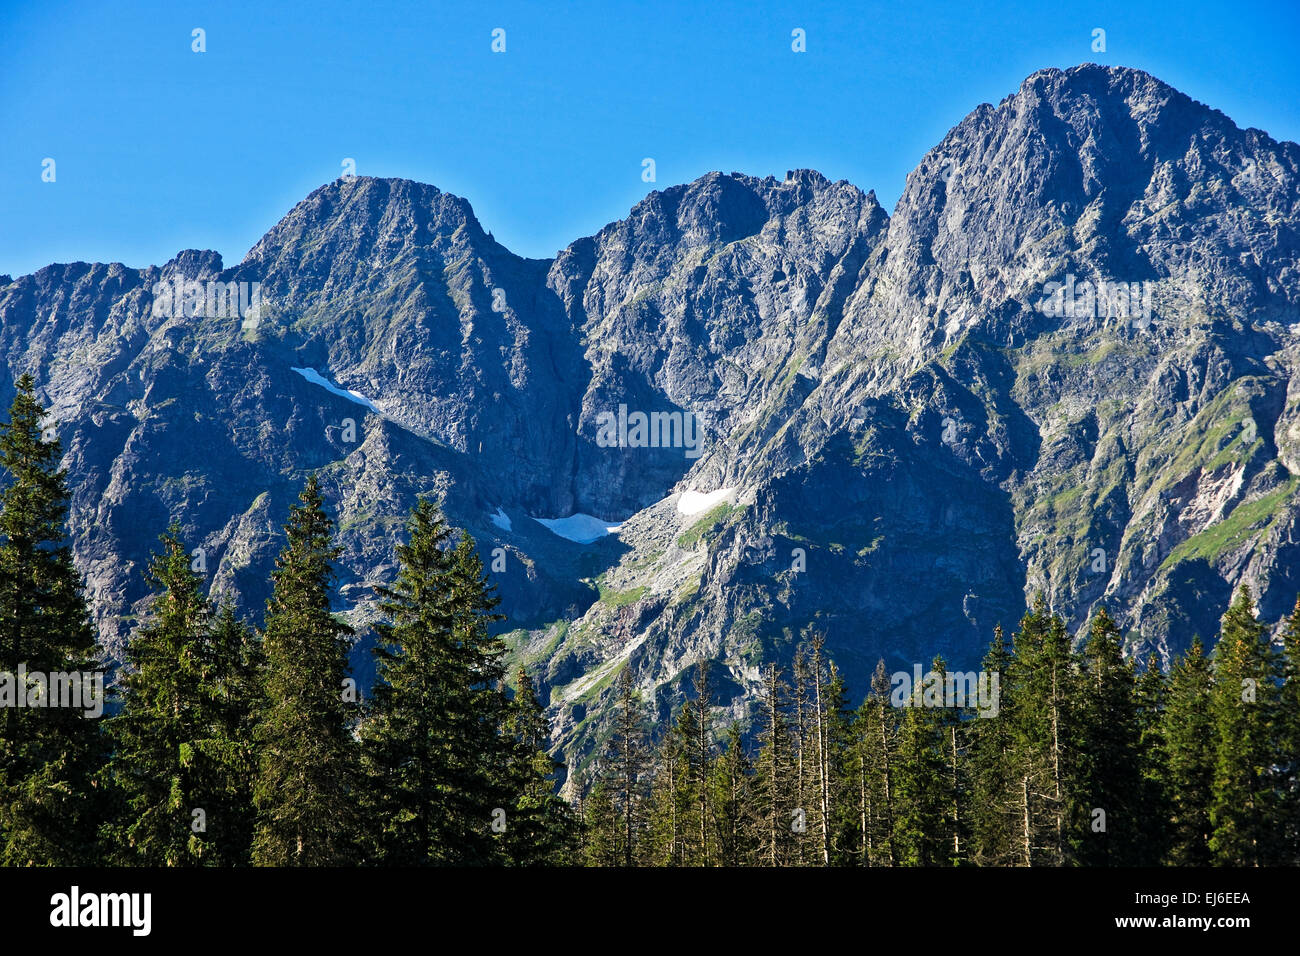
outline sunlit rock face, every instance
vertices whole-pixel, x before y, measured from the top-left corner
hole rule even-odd
[[[175,517],[213,590],[259,621],[288,508],[309,471],[320,473],[343,545],[338,606],[363,633],[374,614],[372,585],[389,580],[406,513],[421,494],[440,500],[452,523],[473,533],[503,601],[511,655],[534,670],[563,750],[580,761],[599,731],[615,674],[625,663],[662,713],[698,657],[713,660],[717,703],[742,717],[752,702],[761,662],[787,663],[804,627],[819,628],[857,696],[880,657],[893,671],[940,655],[963,668],[975,664],[999,622],[1011,629],[1037,590],[1079,631],[1103,603],[1129,632],[1130,653],[1178,651],[1197,633],[1211,640],[1234,584],[1252,585],[1265,618],[1277,620],[1300,593],[1300,383],[1297,360],[1300,147],[1245,129],[1140,71],[1087,66],[1036,73],[1000,105],[980,105],[919,161],[891,217],[870,192],[799,169],[780,179],[716,173],[650,195],[625,217],[546,260],[521,259],[486,234],[466,201],[413,181],[349,178],[316,189],[231,269],[214,252],[186,251],[162,267],[60,264],[0,285],[5,404],[20,373],[35,376],[61,442],[73,492],[72,541],[105,647],[118,655],[148,596],[143,571],[160,532]]]

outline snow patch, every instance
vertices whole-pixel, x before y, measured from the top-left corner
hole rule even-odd
[[[343,389],[335,385],[314,369],[290,367],[292,371],[296,372],[309,382],[321,386],[331,393],[366,407],[377,414],[383,415],[380,409],[364,396],[355,391]]]
[[[677,510],[684,515],[693,515],[709,510],[724,500],[735,490],[734,486],[709,493],[703,493],[691,490],[683,493],[677,503]]]
[[[576,543],[588,544],[620,529],[622,523],[611,523],[587,514],[577,513],[569,517],[553,519],[532,518],[555,534]]]
[[[499,505],[495,513],[489,516],[491,522],[499,528],[508,532],[512,531],[512,525],[511,520],[505,513]]]

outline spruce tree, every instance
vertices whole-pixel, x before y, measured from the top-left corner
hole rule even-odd
[[[375,784],[374,813],[380,822],[377,852],[380,863],[401,865],[480,864],[497,861],[508,843],[523,855],[536,837],[534,813],[546,808],[529,804],[521,820],[512,813],[533,781],[524,778],[517,761],[525,760],[533,772],[539,731],[532,723],[536,715],[515,712],[522,741],[502,726],[508,712],[501,688],[501,643],[487,633],[495,602],[469,536],[462,536],[454,548],[444,548],[451,534],[435,504],[421,498],[410,516],[408,542],[398,547],[399,571],[393,586],[377,588],[384,620],[377,623],[377,682],[362,733],[366,769]],[[519,754],[522,746],[532,747],[526,757]]]
[[[868,866],[871,862],[872,835],[874,820],[874,779],[870,746],[871,701],[868,697],[854,713],[849,724],[849,738],[846,754],[846,770],[850,791],[849,823],[851,832],[845,847],[846,852],[857,866]]]
[[[792,665],[790,728],[792,737],[793,801],[798,824],[794,829],[793,857],[791,864],[803,866],[818,861],[815,851],[820,842],[816,825],[816,803],[814,792],[813,748],[810,731],[814,724],[811,713],[810,667],[807,657],[808,647],[802,644],[796,648]]]
[[[837,756],[833,749],[841,738],[845,704],[841,687],[833,689],[834,667],[825,654],[824,635],[810,631],[806,654],[807,703],[808,707],[807,734],[811,779],[809,816],[815,841],[813,860],[817,865],[829,866],[832,860],[833,836],[837,829],[840,809],[841,779]]]
[[[253,797],[257,812],[252,862],[267,866],[306,866],[341,865],[357,862],[360,787],[357,746],[353,734],[358,702],[346,684],[351,628],[330,611],[335,576],[333,565],[341,552],[331,541],[333,523],[325,512],[319,484],[314,475],[309,478],[285,526],[287,539],[272,573],[273,587],[263,629],[265,664],[263,687],[264,702],[255,734],[260,756]]]
[[[684,700],[677,706],[677,717],[656,748],[654,772],[648,811],[647,837],[643,856],[650,865],[682,866],[695,864],[698,799],[696,792],[697,776],[695,765],[697,736],[695,709]]]
[[[953,841],[950,827],[953,796],[945,759],[947,746],[943,714],[945,710],[943,698],[946,670],[940,657],[935,660],[930,672],[936,679],[913,687],[911,696],[903,710],[894,770],[894,842],[897,864],[907,866],[934,866],[951,862]]]
[[[858,713],[855,723],[856,754],[855,761],[859,775],[859,807],[865,845],[863,849],[866,866],[895,866],[900,861],[895,836],[897,809],[897,755],[901,721],[898,708],[891,705],[891,681],[882,658],[878,663],[871,682],[869,693]]]
[[[596,867],[622,867],[629,856],[624,847],[625,832],[623,818],[615,802],[615,781],[610,767],[596,764],[593,784],[582,802],[583,826],[583,858],[586,865]]]
[[[515,692],[506,709],[504,732],[511,745],[505,788],[514,798],[508,813],[501,849],[510,865],[564,865],[573,861],[576,843],[576,826],[569,805],[554,792],[556,779],[565,765],[548,754],[549,737],[543,708],[526,669],[521,664],[517,670]]]
[[[723,867],[749,866],[756,863],[758,836],[755,812],[754,769],[747,753],[740,724],[734,721],[728,728],[722,751],[713,762],[710,773],[711,800],[714,840],[717,849],[716,862]]]
[[[256,814],[253,791],[258,762],[255,732],[264,702],[261,685],[263,660],[261,637],[241,620],[230,603],[219,603],[204,648],[204,697],[215,707],[209,735],[194,742],[212,808],[207,815],[206,836],[197,837],[205,845],[192,851],[211,865],[247,865],[250,861]]]
[[[640,862],[643,851],[642,843],[646,826],[648,791],[651,780],[651,757],[641,702],[636,690],[629,665],[625,665],[618,678],[618,695],[607,756],[611,798],[619,823],[617,846],[621,856],[620,865],[630,867]]]
[[[1272,862],[1277,828],[1281,818],[1275,769],[1284,762],[1279,748],[1277,715],[1281,664],[1269,640],[1267,628],[1255,618],[1253,601],[1248,586],[1242,585],[1223,619],[1220,635],[1214,651],[1214,681],[1211,705],[1215,751],[1213,791],[1210,806],[1211,833],[1210,846],[1216,862],[1222,865],[1260,865]]]
[[[775,665],[769,664],[764,674],[759,735],[759,750],[754,781],[756,812],[759,824],[759,864],[773,867],[790,865],[798,862],[797,838],[806,832],[807,814],[796,802],[797,773],[789,714],[791,705],[789,689]]]
[[[654,773],[648,812],[648,830],[645,855],[648,862],[660,865],[683,866],[709,866],[713,860],[715,847],[712,819],[710,769],[714,756],[708,663],[702,659],[695,664],[693,674],[696,695],[694,699],[679,699],[675,706],[676,717],[656,748]]]
[[[467,531],[463,531],[449,554],[453,620],[452,634],[462,680],[453,686],[457,732],[453,735],[452,760],[454,775],[451,785],[458,798],[460,809],[452,814],[463,819],[460,839],[472,850],[480,826],[486,826],[491,833],[499,833],[500,812],[517,795],[499,785],[513,750],[513,742],[501,730],[508,703],[504,691],[504,644],[489,628],[505,618],[494,610],[500,605],[474,541]],[[500,852],[499,846],[490,853],[472,855],[475,861],[487,862]],[[505,827],[511,826],[507,813]]]
[[[1204,653],[1202,642],[1197,635],[1185,654],[1172,665],[1161,730],[1164,746],[1165,781],[1170,809],[1168,863],[1179,866],[1205,866],[1211,862],[1210,839],[1211,832],[1210,809],[1213,793],[1215,751],[1211,705],[1213,682],[1211,663]]]
[[[1162,864],[1169,852],[1170,824],[1173,812],[1169,797],[1168,743],[1165,737],[1165,713],[1168,695],[1168,683],[1156,654],[1152,652],[1137,683],[1136,696],[1137,702],[1138,744],[1141,780],[1138,798],[1140,826],[1138,835],[1136,856],[1139,865],[1152,866]]]
[[[180,526],[173,523],[161,537],[162,549],[151,561],[150,576],[157,588],[146,619],[127,646],[125,671],[119,681],[122,710],[106,723],[114,751],[107,775],[120,806],[118,818],[104,828],[110,851],[119,862],[155,866],[232,865],[247,862],[249,850],[252,753],[246,729],[256,697],[251,678],[247,633],[229,608],[215,621],[202,584],[180,539]]]
[[[697,802],[695,813],[697,828],[696,841],[696,865],[709,866],[714,862],[713,832],[709,822],[713,814],[709,781],[709,770],[715,754],[712,714],[712,689],[709,677],[709,662],[703,658],[699,658],[694,671],[695,695],[694,705],[695,711],[694,725],[695,733],[691,770]]]
[[[936,849],[936,861],[955,866],[969,861],[971,839],[970,718],[980,700],[979,675],[974,686],[963,686],[960,695],[953,684],[954,701],[947,698],[950,680],[943,657],[936,657],[932,667],[944,683],[944,706],[937,708],[933,715],[938,737],[937,754],[943,779],[935,783],[942,801],[941,848]],[[959,674],[953,681],[964,680]],[[989,693],[993,693],[993,686],[988,684]]]
[[[848,704],[848,694],[843,676],[836,664],[828,659],[828,677],[823,694],[827,704],[826,744],[828,765],[830,826],[830,861],[832,865],[851,865],[858,861],[858,851],[856,847],[859,819],[855,811],[855,779],[852,766],[855,731],[853,726],[854,715]]]
[[[980,866],[1008,866],[1024,864],[1024,816],[1021,800],[1022,769],[1013,724],[1016,718],[1015,691],[1008,678],[1011,672],[1012,651],[999,624],[983,662],[984,673],[999,676],[999,698],[997,715],[975,718],[970,729],[971,739],[970,749],[972,802],[970,822],[973,845],[970,856]]]
[[[1077,774],[1077,667],[1063,619],[1049,612],[1042,596],[1037,595],[1014,640],[1014,656],[1010,663],[1010,683],[1016,704],[1011,713],[1022,819],[1020,831],[1023,865],[1062,865],[1067,858],[1067,822],[1072,812],[1072,790]]]
[[[1283,684],[1280,690],[1279,727],[1283,765],[1281,788],[1282,850],[1278,862],[1284,865],[1300,865],[1300,597],[1283,627]]]
[[[25,374],[19,380],[8,423],[0,423],[0,460],[6,485],[0,495],[0,672],[16,676],[23,667],[29,675],[79,674],[78,686],[103,681],[103,670],[96,659],[94,632],[65,534],[69,496],[59,440],[42,440],[43,407],[36,401],[34,381]],[[105,704],[101,696],[90,708],[71,706],[15,707],[13,700],[0,707],[0,865],[77,865],[91,861],[103,806],[93,782],[106,756],[98,723],[87,715]],[[30,679],[23,691],[29,697],[40,690]]]
[[[1072,809],[1072,845],[1074,860],[1085,865],[1133,865],[1139,862],[1142,832],[1154,823],[1140,814],[1143,783],[1136,679],[1131,662],[1123,658],[1121,632],[1103,607],[1096,612],[1084,649],[1078,716],[1080,736],[1078,793],[1069,801]]]

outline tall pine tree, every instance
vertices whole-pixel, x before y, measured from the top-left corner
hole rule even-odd
[[[228,608],[215,620],[202,585],[180,540],[180,528],[175,522],[161,538],[163,549],[151,562],[150,575],[157,588],[148,613],[148,622],[138,629],[127,646],[125,671],[119,680],[122,710],[106,723],[114,749],[108,777],[120,805],[118,818],[104,829],[112,855],[121,862],[155,866],[234,865],[247,862],[251,840],[250,815],[252,764],[251,742],[246,731],[257,699],[250,670],[252,649],[247,632]]]
[[[1211,705],[1213,686],[1212,668],[1199,636],[1194,638],[1187,652],[1172,665],[1161,733],[1164,743],[1163,761],[1166,768],[1165,786],[1170,808],[1168,862],[1180,866],[1204,866],[1212,862],[1209,842],[1211,833],[1210,810],[1213,790],[1215,749]]]
[[[1023,865],[1062,865],[1067,859],[1067,822],[1072,812],[1072,787],[1077,774],[1077,668],[1063,619],[1049,612],[1040,594],[1024,617],[1014,641],[1015,652],[1009,667],[1015,706],[1010,713],[1015,741],[1019,794],[1022,816],[1020,831]]]
[[[39,692],[34,675],[78,674],[94,685],[90,673],[100,671],[88,611],[66,539],[68,496],[59,440],[43,441],[41,425],[46,413],[36,399],[34,381],[25,374],[19,379],[8,422],[0,424],[0,464],[3,468],[4,489],[0,494],[0,671],[17,683],[20,668],[29,673],[28,686],[10,690],[28,696]],[[76,865],[91,861],[103,806],[93,781],[105,757],[100,729],[84,708],[63,706],[19,707],[10,699],[0,706],[0,863],[10,865]]]
[[[806,833],[807,816],[806,809],[797,805],[797,768],[789,714],[791,706],[790,692],[779,669],[770,664],[764,673],[759,734],[759,749],[754,780],[756,814],[759,825],[759,861],[761,865],[776,867],[790,865],[799,861],[797,840]]]
[[[399,572],[393,586],[377,588],[385,620],[377,624],[377,682],[363,736],[367,770],[377,780],[376,813],[382,824],[378,839],[379,860],[391,864],[479,864],[497,861],[502,851],[500,835],[516,825],[527,831],[531,821],[511,819],[519,793],[512,794],[510,784],[526,786],[524,779],[509,781],[518,743],[502,730],[507,704],[501,691],[502,647],[487,631],[495,604],[471,539],[464,535],[453,548],[444,548],[451,534],[436,506],[422,498],[411,514],[408,543],[398,546]],[[521,732],[533,739],[536,729],[521,727]],[[516,835],[526,844],[531,838],[522,831]]]
[[[1282,742],[1283,774],[1281,786],[1282,850],[1279,862],[1285,865],[1300,865],[1300,597],[1283,627],[1283,684],[1280,691],[1279,730]]]
[[[1024,864],[1025,857],[1022,771],[1013,724],[1016,718],[1016,690],[1008,679],[1011,672],[1012,650],[999,624],[983,662],[984,673],[999,676],[999,697],[997,715],[976,718],[971,728],[971,771],[972,805],[970,814],[973,848],[970,856],[978,866],[1008,866]]]
[[[1249,587],[1242,585],[1223,619],[1220,635],[1214,651],[1214,678],[1211,706],[1215,746],[1213,787],[1210,803],[1211,837],[1209,843],[1216,862],[1223,865],[1259,865],[1272,862],[1280,809],[1274,769],[1283,762],[1278,743],[1278,685],[1281,675],[1281,664],[1269,640],[1267,628],[1256,619]]]
[[[945,765],[948,745],[945,723],[945,665],[940,657],[933,662],[929,679],[915,686],[903,710],[895,763],[894,810],[894,841],[898,864],[906,866],[934,866],[952,862],[953,835],[951,830],[952,778]]]
[[[576,849],[576,823],[569,805],[555,793],[556,778],[564,769],[564,764],[548,754],[549,738],[545,714],[531,678],[521,664],[517,671],[515,692],[506,709],[504,731],[512,749],[507,765],[506,791],[514,798],[509,809],[501,849],[510,865],[564,865],[574,862]]]
[[[358,750],[353,734],[358,702],[346,683],[352,629],[330,611],[335,576],[333,566],[341,551],[332,542],[333,523],[326,514],[318,480],[310,476],[285,526],[287,541],[277,561],[263,631],[265,656],[264,703],[255,735],[260,752],[254,795],[257,817],[252,861],[257,865],[282,866],[341,865],[356,862],[360,819],[358,805],[361,789],[358,771]]]
[[[633,681],[630,666],[625,665],[619,676],[617,700],[607,758],[611,796],[619,827],[617,845],[621,857],[620,865],[630,867],[641,862],[646,825],[648,792],[652,777],[651,756],[641,702]]]
[[[1153,824],[1141,815],[1143,786],[1136,679],[1131,662],[1123,658],[1121,631],[1103,607],[1095,613],[1084,649],[1078,713],[1080,739],[1078,792],[1070,802],[1073,858],[1084,865],[1134,865],[1140,862],[1142,831]]]
[[[710,773],[711,806],[717,864],[724,867],[747,866],[755,864],[758,837],[755,810],[753,765],[748,756],[740,725],[734,721],[728,728],[722,751],[713,762]]]
[[[1168,698],[1168,682],[1157,655],[1153,652],[1137,682],[1138,751],[1141,779],[1138,800],[1140,818],[1143,824],[1139,829],[1136,855],[1140,865],[1154,866],[1163,863],[1168,853],[1171,829],[1172,806],[1169,799],[1168,776],[1168,745],[1165,737],[1164,716]]]

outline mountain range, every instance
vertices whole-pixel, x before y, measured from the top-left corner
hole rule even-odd
[[[1198,635],[1211,639],[1238,583],[1250,584],[1265,620],[1280,620],[1300,594],[1300,147],[1233,122],[1140,70],[1085,65],[1036,72],[999,105],[980,104],[919,161],[891,215],[870,192],[806,169],[766,178],[716,172],[648,195],[624,217],[544,260],[517,257],[484,230],[466,200],[410,180],[345,177],[312,191],[231,268],[213,251],[185,250],[163,266],[66,263],[0,282],[1,397],[7,403],[22,372],[34,376],[63,447],[73,495],[70,537],[106,652],[119,658],[149,594],[144,571],[159,534],[175,518],[212,588],[259,621],[288,510],[309,472],[318,472],[339,526],[339,610],[364,634],[375,613],[373,585],[391,580],[407,513],[421,494],[439,500],[452,523],[472,533],[499,589],[510,655],[534,672],[561,752],[579,762],[599,737],[616,674],[625,664],[663,716],[698,658],[711,660],[717,704],[741,718],[755,701],[761,664],[788,663],[805,627],[817,628],[857,697],[881,657],[892,671],[943,656],[952,667],[975,668],[998,623],[1011,630],[1036,592],[1080,634],[1101,605],[1127,630],[1129,654],[1167,659]]]

